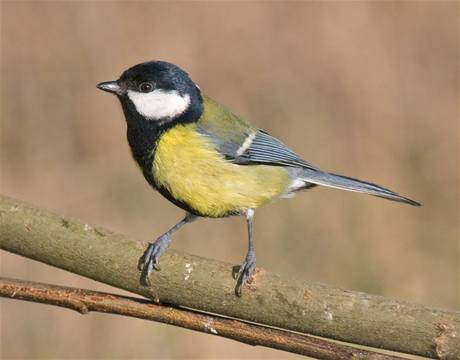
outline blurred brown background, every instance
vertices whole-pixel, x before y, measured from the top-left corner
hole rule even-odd
[[[122,71],[133,64],[152,59],[168,60],[185,68],[206,93],[284,141],[307,160],[330,171],[374,181],[424,203],[419,209],[367,196],[321,188],[262,208],[256,215],[255,234],[258,265],[276,273],[445,308],[459,308],[458,202],[459,198],[458,145],[459,48],[458,37],[458,2],[176,2],[28,2],[2,1],[1,6],[1,193],[126,234],[145,241],[154,239],[182,216],[180,211],[148,187],[129,155],[122,112],[116,98],[94,88],[98,82],[117,78]],[[231,341],[140,320],[93,314],[84,317],[63,309],[1,299],[1,357],[12,358],[294,358],[286,353],[242,345]],[[243,219],[208,220],[189,226],[175,236],[172,246],[193,253],[239,264],[246,252],[246,231]],[[1,252],[1,275],[85,288],[118,291],[36,262]]]

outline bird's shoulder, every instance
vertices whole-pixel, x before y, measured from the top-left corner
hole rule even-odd
[[[233,113],[225,107],[207,96],[203,96],[203,112],[197,123],[198,129],[205,133],[208,133],[227,141],[232,141],[238,143],[243,142],[248,135],[258,130],[249,123],[244,120],[240,117]]]

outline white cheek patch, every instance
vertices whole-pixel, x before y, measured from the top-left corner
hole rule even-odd
[[[190,96],[188,95],[181,96],[176,90],[168,91],[158,89],[148,93],[144,93],[128,90],[127,94],[129,98],[135,106],[137,111],[148,119],[152,120],[171,119],[183,113],[187,109],[190,104]]]

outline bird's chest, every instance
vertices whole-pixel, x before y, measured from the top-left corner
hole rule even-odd
[[[152,172],[155,185],[161,191],[166,191],[170,200],[185,204],[201,216],[218,217],[238,213],[248,208],[255,208],[277,196],[283,192],[287,179],[287,173],[282,169],[269,166],[241,166],[228,162],[214,147],[207,138],[195,131],[195,124],[177,126],[164,133],[158,141],[153,155]]]
[[[197,213],[206,216],[213,216],[212,204],[217,203],[216,195],[219,191],[219,176],[227,165],[223,159],[202,136],[196,132],[193,125],[179,125],[162,134],[156,145],[153,155],[152,170],[154,185],[164,195],[170,199],[186,205]]]

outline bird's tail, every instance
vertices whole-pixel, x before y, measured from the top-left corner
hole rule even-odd
[[[316,170],[304,168],[300,175],[301,179],[309,183],[356,192],[369,194],[391,200],[409,204],[415,206],[420,206],[421,204],[408,198],[402,196],[390,190],[378,185],[363,181],[357,179],[335,174],[323,172]]]

